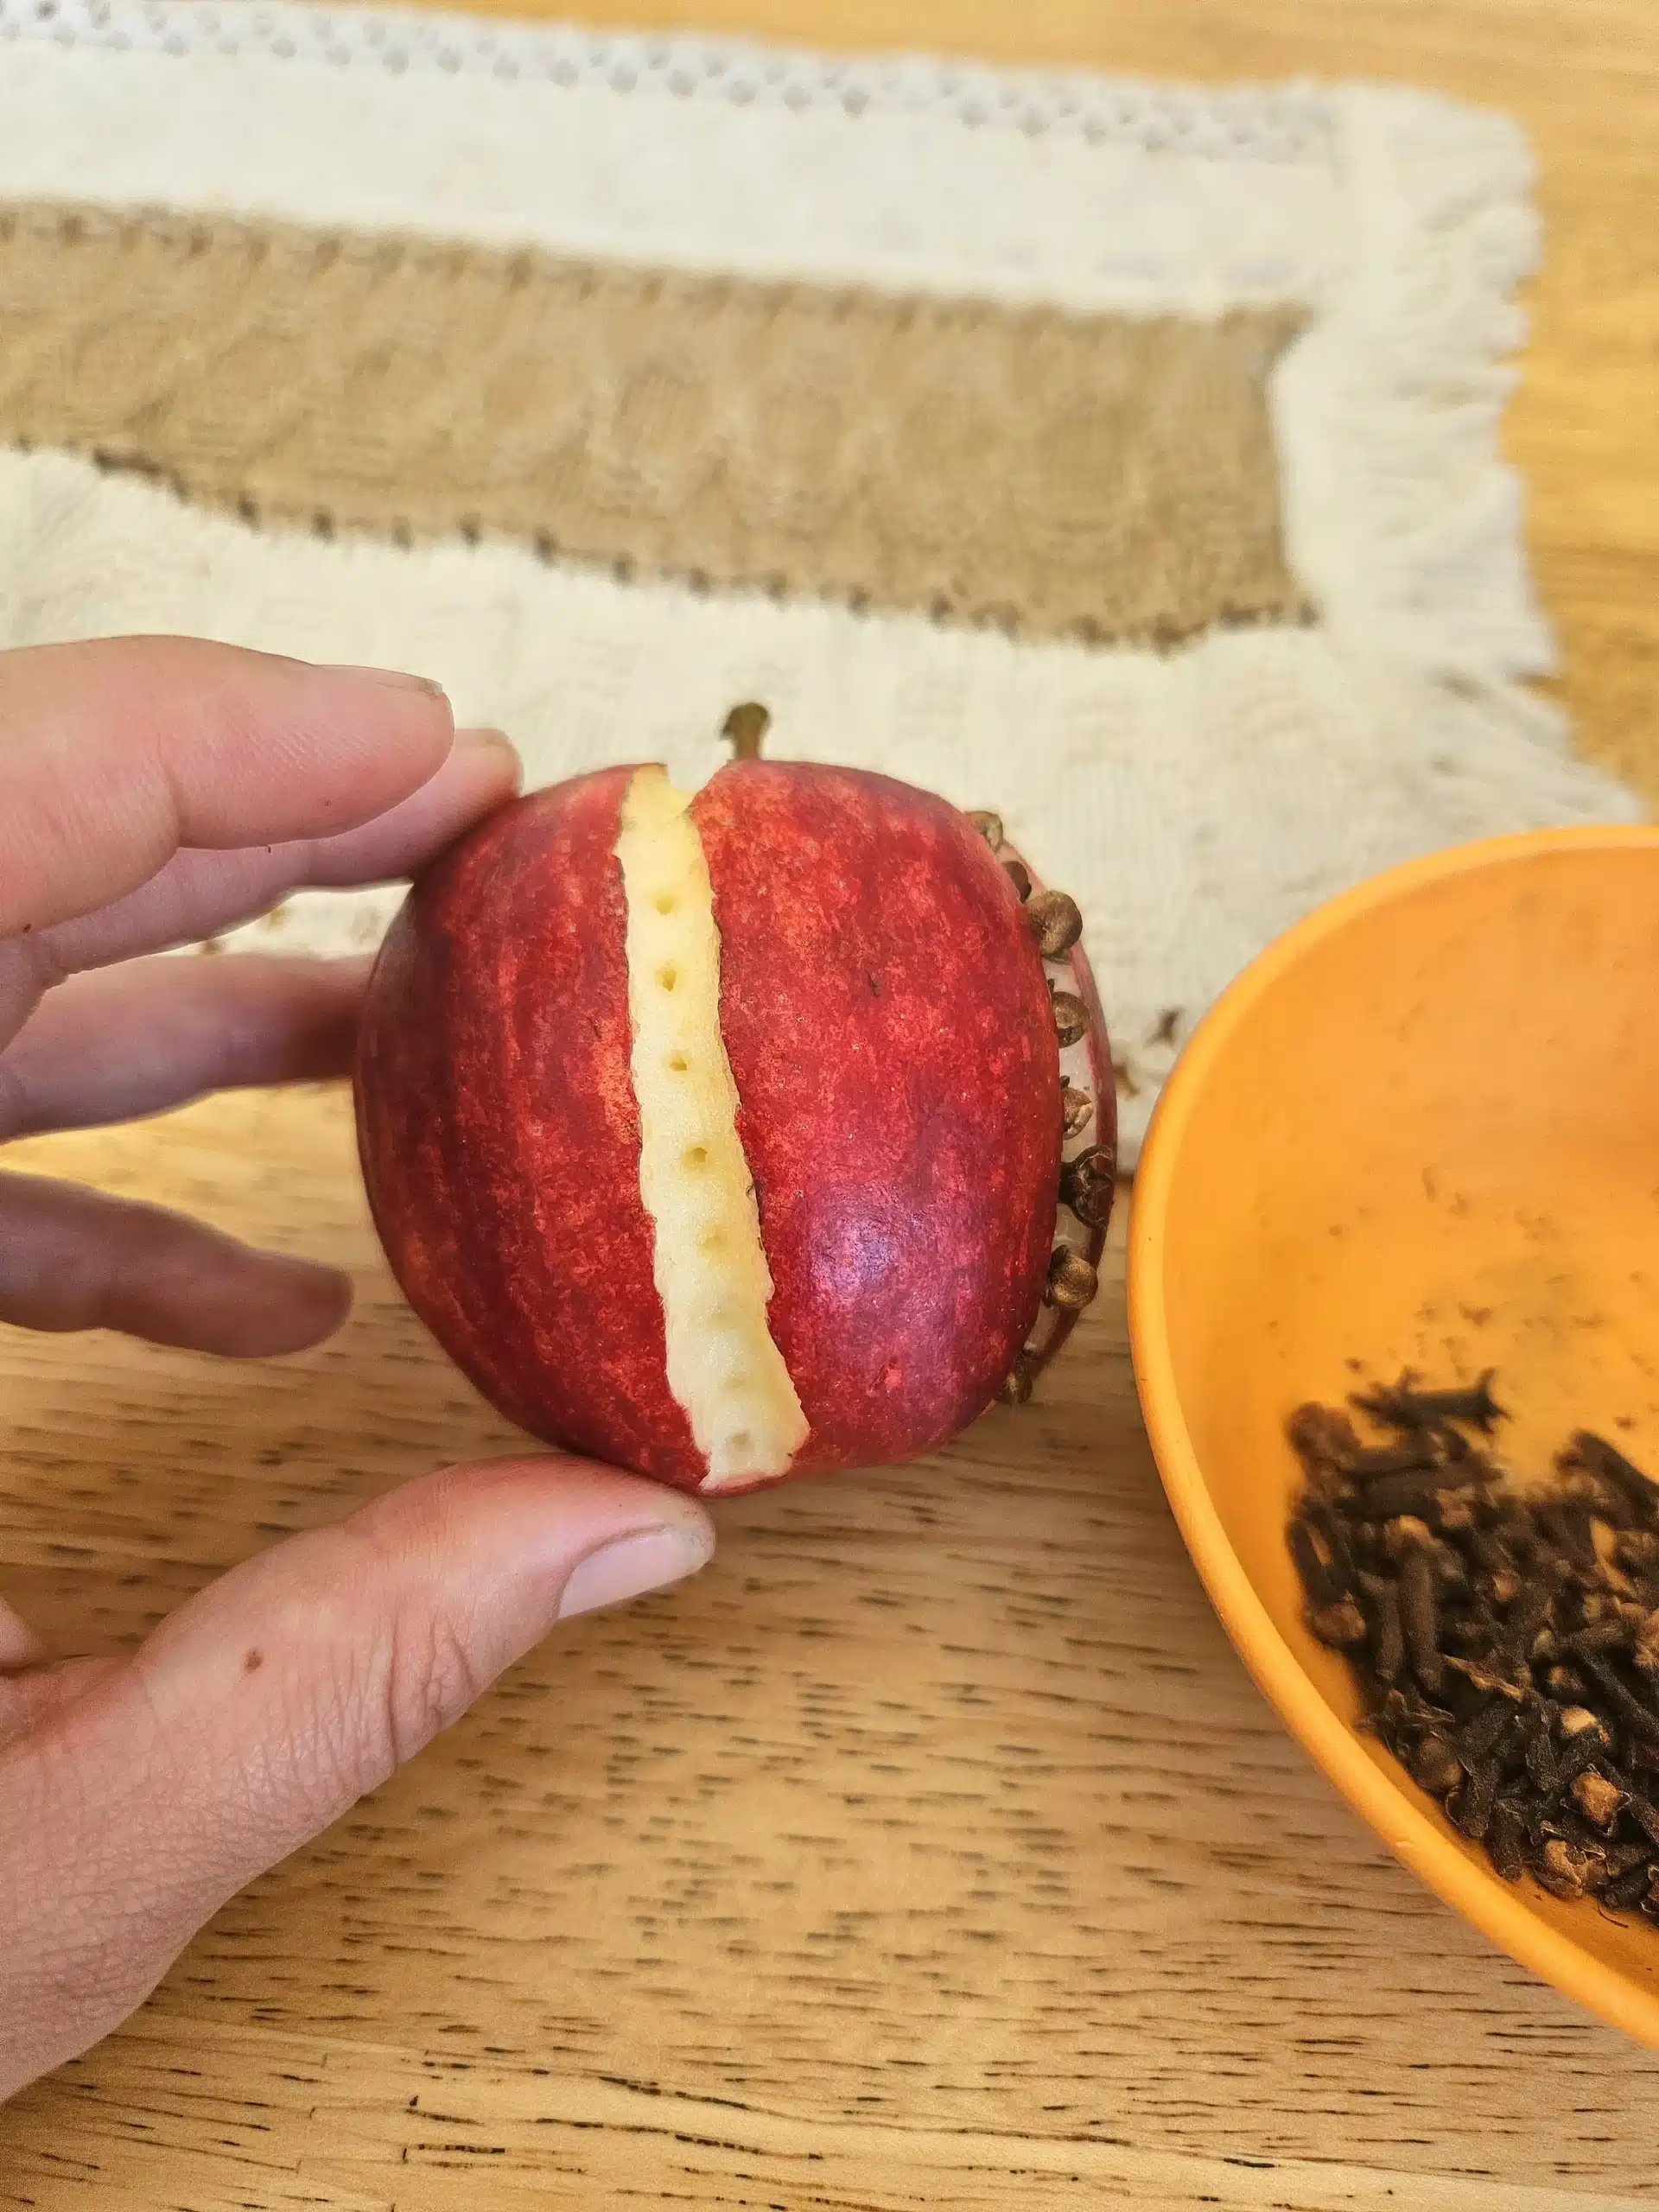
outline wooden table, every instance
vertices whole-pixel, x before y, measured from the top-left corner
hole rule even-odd
[[[356,1815],[223,1912],[129,2029],[0,2113],[0,2206],[132,2212],[449,2212],[644,2203],[847,2211],[1090,2205],[1573,2212],[1658,2197],[1659,2069],[1489,1948],[1413,1883],[1330,1795],[1250,1687],[1207,1609],[1163,1504],[1135,1410],[1116,1277],[1038,1406],[995,1415],[936,1465],[764,1497],[726,1511],[721,1559],[696,1585],[562,1635]],[[1201,77],[1364,72],[1445,86],[1522,115],[1541,149],[1552,251],[1512,447],[1535,484],[1534,548],[1571,658],[1567,693],[1593,747],[1627,760],[1645,748],[1659,630],[1659,13],[1649,0],[1461,0],[1459,5],[1221,0],[700,0],[695,19],[824,41],[915,44]],[[245,1371],[116,1342],[1,1338],[0,1551],[7,1591],[64,1648],[121,1644],[223,1566],[411,1473],[509,1440],[431,1351],[390,1288],[365,1224],[340,1097],[226,1100],[148,1128],[27,1147],[31,1162],[200,1210],[237,1231],[341,1260],[359,1276],[359,1313],[337,1344],[306,1359]]]

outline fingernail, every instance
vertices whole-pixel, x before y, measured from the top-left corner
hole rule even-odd
[[[516,747],[505,733],[495,728],[465,728],[456,733],[455,747],[493,753],[510,762],[522,773],[522,761]]]
[[[438,698],[448,698],[444,687],[437,681],[409,672],[356,664],[333,664],[327,672],[377,683],[402,690],[420,691]]]
[[[566,1582],[556,1616],[561,1621],[621,1603],[683,1580],[705,1566],[711,1553],[706,1540],[690,1529],[658,1529],[614,1540],[580,1561]]]

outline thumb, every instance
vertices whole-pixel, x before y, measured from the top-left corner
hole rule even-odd
[[[693,1501],[638,1478],[581,1462],[540,1458],[449,1471],[407,1485],[333,1528],[294,1538],[229,1573],[162,1624],[138,1654],[0,1752],[0,2097],[97,2039],[141,2001],[204,1920],[250,1879],[316,1834],[461,1713],[490,1681],[562,1620],[673,1581],[706,1564],[714,1543],[709,1518]]]

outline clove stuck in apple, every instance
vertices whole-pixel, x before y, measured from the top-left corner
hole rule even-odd
[[[360,1156],[377,1230],[406,1297],[451,1358],[503,1413],[547,1440],[705,1494],[734,1492],[816,1471],[905,1461],[943,1444],[1000,1395],[1019,1401],[1091,1294],[1112,1189],[1115,1100],[1105,1032],[1071,900],[1036,887],[997,823],[883,775],[759,758],[762,710],[737,709],[727,724],[739,755],[690,798],[654,766],[599,771],[522,798],[473,830],[415,885],[380,950],[361,1028],[355,1081]]]

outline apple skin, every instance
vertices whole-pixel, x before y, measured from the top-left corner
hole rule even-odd
[[[988,1406],[1037,1318],[1054,1235],[1062,1137],[1058,1055],[1044,970],[1007,876],[969,820],[941,799],[885,777],[811,765],[747,761],[727,766],[693,799],[721,936],[721,1023],[775,1289],[767,1318],[810,1427],[787,1475],[907,1460],[943,1443]],[[583,777],[515,802],[468,836],[417,882],[382,947],[362,1020],[356,1084],[360,1154],[378,1231],[405,1295],[456,1363],[511,1420],[546,1440],[696,1491],[705,1471],[683,1412],[668,1391],[650,1221],[640,1198],[617,829],[630,768]]]
[[[359,1031],[355,1085],[360,1156],[376,1229],[409,1302],[460,1369],[519,1427],[576,1451],[681,1484],[698,1459],[688,1419],[666,1387],[664,1321],[652,1273],[653,1231],[640,1196],[639,1116],[632,1086],[623,884],[613,851],[630,768],[597,772],[524,798],[491,817],[424,874],[394,919],[377,961]]]
[[[696,796],[690,809],[707,855],[721,944],[721,1029],[740,1098],[738,1129],[753,1175],[775,1287],[768,1319],[811,1428],[791,1472],[903,1461],[940,1445],[986,1408],[1035,1320],[1054,1238],[1062,1134],[1058,1047],[1044,974],[1008,879],[967,817],[939,798],[890,779],[855,771],[760,761],[727,766]]]

